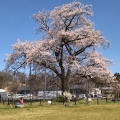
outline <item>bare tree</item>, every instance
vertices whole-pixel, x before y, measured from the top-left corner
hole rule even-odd
[[[10,81],[9,88],[10,92],[15,93],[17,93],[20,87],[20,83],[17,81],[12,81],[11,83]]]

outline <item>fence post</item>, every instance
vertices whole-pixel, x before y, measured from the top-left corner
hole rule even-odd
[[[2,97],[2,102],[4,105],[4,101],[5,102],[3,98]]]
[[[8,97],[8,105],[10,105],[10,101]]]

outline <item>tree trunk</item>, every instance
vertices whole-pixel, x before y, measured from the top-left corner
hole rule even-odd
[[[61,78],[61,83],[62,93],[66,92],[64,91],[69,91],[68,79],[67,79],[64,77]]]
[[[66,76],[62,76],[61,79],[61,85],[62,91],[63,103],[64,105],[64,93],[65,91],[69,91],[68,82],[68,80],[64,77]]]
[[[63,93],[65,92],[65,83],[64,85],[65,79],[63,75],[61,78],[61,83],[62,95],[63,97]]]

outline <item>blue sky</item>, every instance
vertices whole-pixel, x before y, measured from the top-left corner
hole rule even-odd
[[[6,54],[8,54],[12,52],[12,45],[16,42],[18,38],[22,40],[22,41],[27,40],[35,40],[40,38],[40,35],[35,32],[36,25],[35,21],[31,18],[33,14],[43,10],[50,10],[54,9],[54,7],[64,4],[69,3],[74,1],[72,0],[0,0],[0,70],[3,70],[5,67],[5,63],[2,61],[6,58]],[[120,0],[77,0],[84,4],[88,4],[92,5],[92,10],[93,8],[94,16],[90,18],[95,24],[95,28],[102,31],[105,38],[110,41],[111,44],[110,44],[109,48],[104,50],[100,50],[104,56],[113,61],[113,64],[108,68],[113,72],[111,73],[120,72],[120,53],[119,55],[120,47],[120,13],[119,15],[120,9]]]

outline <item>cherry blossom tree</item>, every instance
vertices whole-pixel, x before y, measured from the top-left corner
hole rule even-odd
[[[109,44],[109,43],[102,35],[101,31],[95,30],[94,25],[95,24],[90,21],[89,17],[93,15],[93,13],[90,5],[84,5],[79,2],[73,2],[71,3],[56,7],[53,10],[49,11],[38,12],[38,13],[33,15],[33,17],[36,21],[38,23],[37,32],[38,32],[43,36],[41,40],[35,41],[34,42],[28,41],[23,42],[19,40],[18,41],[17,43],[13,45],[13,53],[9,54],[6,60],[7,66],[8,68],[17,69],[27,66],[32,65],[32,69],[39,70],[43,69],[44,68],[48,69],[52,71],[60,78],[62,91],[69,90],[69,86],[68,85],[70,78],[71,74],[73,74],[77,72],[81,75],[92,77],[96,76],[104,78],[107,76],[107,77],[111,77],[112,76],[110,71],[106,68],[110,65],[110,61],[102,56],[97,50],[96,48],[101,47],[102,47],[106,48]]]

